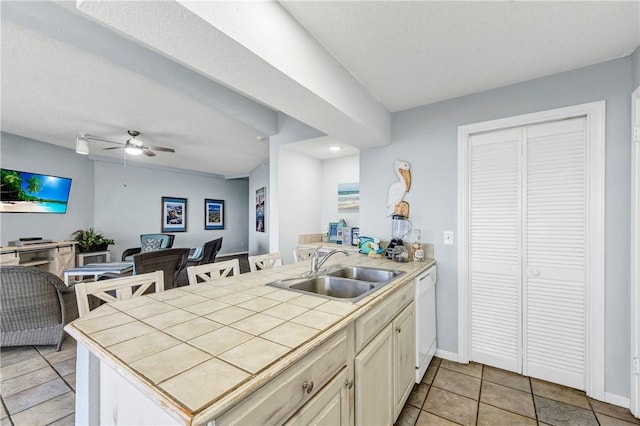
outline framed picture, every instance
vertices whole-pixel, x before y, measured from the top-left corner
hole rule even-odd
[[[204,208],[204,212],[205,222],[204,224],[205,230],[219,230],[224,229],[224,200],[205,199]]]
[[[187,218],[187,198],[162,197],[162,232],[186,232],[187,228],[186,222]]]
[[[337,242],[338,235],[338,231],[339,223],[335,222],[330,222],[329,225],[328,241],[333,243]]]
[[[351,211],[355,212],[359,211],[359,182],[352,183],[338,183],[338,210]]]
[[[256,190],[256,232],[266,232],[266,222],[265,207],[266,187],[263,187]]]

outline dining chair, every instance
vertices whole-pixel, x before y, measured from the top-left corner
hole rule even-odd
[[[259,270],[270,269],[276,266],[280,266],[284,265],[284,263],[280,252],[275,252],[273,253],[265,254],[263,255],[249,256],[248,259],[250,270],[251,272],[255,272]]]
[[[303,248],[295,249],[293,250],[294,262],[296,263],[302,261],[307,260],[318,250],[317,246],[312,248]]]
[[[131,261],[133,255],[140,253],[162,249],[172,248],[175,238],[175,234],[169,234],[160,233],[156,234],[141,234],[140,237],[141,247],[128,248],[124,250],[121,257],[122,261]]]
[[[182,269],[185,267],[190,249],[188,248],[171,248],[151,251],[137,254],[133,256],[134,267],[135,275],[161,270],[164,275],[164,290],[175,288],[176,279]]]
[[[156,271],[144,274],[106,280],[79,283],[74,286],[76,293],[79,317],[81,317],[89,313],[92,307],[97,307],[100,301],[108,303],[135,298],[145,294],[153,285],[156,293],[164,290],[164,279],[162,271]],[[90,296],[96,298],[90,300]]]
[[[191,285],[197,284],[202,282],[206,282],[230,276],[236,276],[240,274],[240,267],[238,259],[234,259],[226,261],[187,267],[187,271],[189,283]]]

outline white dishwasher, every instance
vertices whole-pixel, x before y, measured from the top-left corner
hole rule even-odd
[[[415,279],[416,339],[415,349],[416,353],[415,363],[416,369],[415,383],[420,383],[436,351],[436,318],[435,295],[436,273],[436,266],[434,265]]]

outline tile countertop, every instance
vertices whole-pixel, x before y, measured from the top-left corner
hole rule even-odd
[[[85,346],[97,357],[125,377],[141,392],[156,401],[177,419],[187,424],[195,424],[210,420],[238,402],[267,381],[320,345],[329,337],[434,263],[432,259],[419,263],[398,263],[385,259],[376,259],[359,254],[347,257],[335,255],[325,265],[356,265],[406,271],[393,282],[354,304],[272,287],[264,284],[280,279],[297,276],[309,269],[309,261],[289,265],[147,295],[139,298],[103,305],[65,327],[66,331]]]

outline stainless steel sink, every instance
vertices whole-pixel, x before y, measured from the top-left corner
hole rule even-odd
[[[318,276],[320,277],[311,278],[299,283],[290,285],[288,288],[331,297],[348,299],[357,297],[374,288],[373,284],[366,282],[338,278],[325,276]]]
[[[335,267],[324,273],[304,278],[290,278],[269,283],[267,285],[307,294],[311,294],[331,299],[354,303],[385,286],[404,272],[391,270],[361,267]]]
[[[387,282],[393,279],[402,273],[401,271],[362,267],[356,267],[352,266],[350,267],[343,267],[333,271],[329,271],[327,275],[335,277],[347,278],[357,280],[371,282]]]

